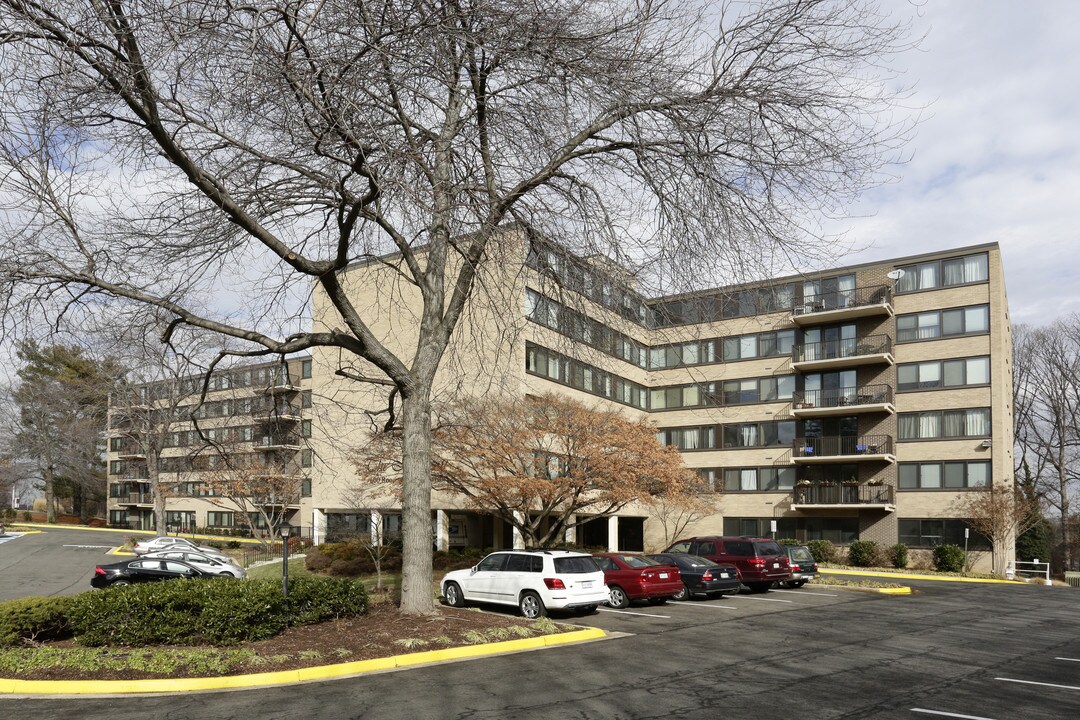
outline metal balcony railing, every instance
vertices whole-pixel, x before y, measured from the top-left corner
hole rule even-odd
[[[895,488],[888,485],[829,483],[831,484],[813,484],[796,486],[793,492],[793,504],[837,505],[884,504],[895,505]]]
[[[818,342],[798,344],[792,347],[792,363],[837,359],[891,353],[891,339],[886,335],[870,335],[860,338],[848,338]]]
[[[866,436],[833,436],[806,438],[796,438],[793,443],[793,457],[798,458],[867,455],[893,454],[893,441],[891,437],[886,435],[868,435]]]
[[[824,408],[832,408],[874,404],[891,403],[893,396],[892,387],[888,385],[878,384],[849,387],[798,391],[793,392],[793,408],[797,409]]]
[[[797,316],[844,309],[886,304],[891,302],[892,291],[888,285],[875,285],[850,289],[821,292],[810,295],[804,295],[802,304],[796,305],[793,310],[793,314]]]

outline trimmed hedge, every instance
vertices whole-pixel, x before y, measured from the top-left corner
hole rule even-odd
[[[9,646],[19,644],[25,641],[37,641],[63,639],[71,636],[71,629],[68,619],[68,611],[76,596],[61,596],[59,597],[30,597],[7,601],[0,604],[0,646]]]
[[[162,644],[198,644],[227,645],[270,638],[291,626],[308,624],[334,618],[361,615],[367,611],[367,594],[362,582],[346,579],[318,578],[298,578],[290,582],[290,597],[285,600],[278,581],[189,580],[142,584],[108,589],[74,596],[69,616],[71,627],[78,642],[89,646],[110,645],[139,646]]]
[[[934,547],[933,558],[935,567],[938,571],[945,572],[962,572],[964,569],[966,557],[963,549],[956,545],[947,544]]]

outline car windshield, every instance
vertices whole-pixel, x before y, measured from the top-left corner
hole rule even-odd
[[[617,557],[627,566],[633,568],[640,568],[658,565],[656,561],[646,557],[638,555],[621,555]]]
[[[554,566],[556,574],[571,574],[594,573],[599,571],[599,567],[591,556],[573,556],[569,557],[558,557],[554,559]]]

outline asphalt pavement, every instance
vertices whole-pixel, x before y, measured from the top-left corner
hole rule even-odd
[[[97,564],[118,562],[123,558],[107,555],[109,550],[125,543],[126,534],[56,526],[36,532],[20,534],[18,528],[8,527],[8,537],[0,538],[0,600],[32,596],[48,596],[73,594],[90,589],[90,580]]]
[[[260,720],[374,718],[408,719],[453,718],[476,720],[512,718],[850,718],[917,719],[946,717],[991,720],[1080,718],[1080,634],[1077,625],[1080,590],[1008,585],[915,584],[918,593],[910,596],[880,596],[824,587],[655,606],[633,605],[625,613],[608,609],[577,622],[607,629],[613,637],[592,643],[296,686],[169,696],[53,699],[39,698],[0,698],[0,717],[113,719],[118,716]]]

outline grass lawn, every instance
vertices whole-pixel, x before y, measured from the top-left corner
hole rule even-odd
[[[248,579],[280,579],[282,574],[280,561],[278,561],[248,569]],[[289,578],[314,575],[305,568],[305,559],[301,557],[292,557],[289,561]],[[384,588],[391,588],[397,586],[400,581],[400,573],[388,573],[384,572],[382,576],[382,584]],[[377,581],[375,575],[367,575],[362,578],[369,592],[374,592]]]

